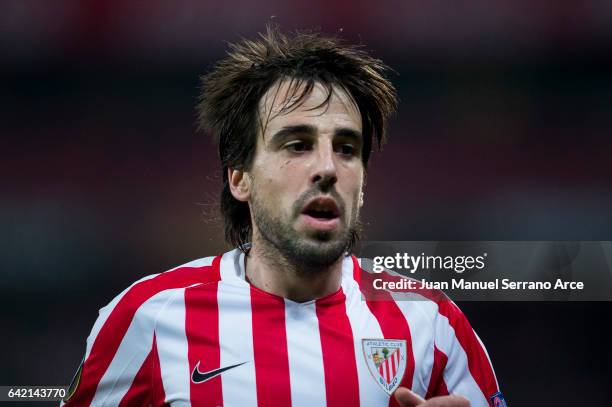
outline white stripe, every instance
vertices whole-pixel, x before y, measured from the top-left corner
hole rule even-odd
[[[477,407],[479,406],[488,407],[489,404],[469,370],[468,361],[466,353],[456,338],[454,329],[450,324],[447,317],[439,314],[435,323],[435,342],[438,349],[444,353],[448,359],[446,368],[443,375],[445,382],[450,393],[455,394],[459,394],[469,399],[472,407]]]
[[[118,405],[129,389],[135,377],[152,348],[154,325],[158,313],[169,297],[169,293],[165,291],[152,297],[140,306],[136,312],[108,368],[99,382],[91,405]]]
[[[415,369],[412,383],[412,391],[418,394],[422,397],[426,395],[430,380],[434,359],[434,327],[433,323],[438,308],[437,304],[419,295],[420,299],[402,299],[401,294],[391,293],[408,324],[411,334],[412,346],[415,363]]]
[[[223,401],[223,405],[247,407],[257,405],[257,397],[255,377],[250,290],[249,284],[235,278],[231,280],[219,282],[218,294],[219,322],[220,366],[222,367],[244,362],[248,362],[225,372],[221,375]]]
[[[190,370],[188,358],[188,344],[185,327],[186,314],[184,297],[185,288],[171,290],[171,299],[159,315],[157,325],[155,329],[162,381],[165,395],[165,401],[174,406],[190,406]]]
[[[345,303],[348,317],[353,334],[355,355],[357,368],[359,388],[360,404],[366,406],[383,405],[387,405],[389,400],[389,396],[377,382],[372,372],[368,369],[362,344],[362,339],[373,338],[384,338],[381,328],[376,318],[371,312],[365,301],[362,300],[360,290],[358,284],[353,277],[353,259],[349,256],[343,260],[342,277],[342,289],[347,298]]]
[[[220,263],[220,272],[221,280],[236,280],[245,281],[243,274],[243,269],[242,265],[244,260],[244,253],[238,249],[234,249],[234,250],[224,253],[221,258]]]
[[[326,398],[325,379],[320,335],[315,301],[304,303],[298,303],[285,299],[285,317],[291,391],[291,407],[326,406]]]

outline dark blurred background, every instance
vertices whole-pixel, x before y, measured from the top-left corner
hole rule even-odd
[[[271,18],[286,30],[317,27],[363,45],[396,70],[390,76],[401,94],[400,112],[391,123],[389,144],[373,156],[368,176],[364,217],[368,240],[612,240],[612,57],[612,3],[591,1],[535,2],[523,0],[454,2],[287,1],[191,1],[11,0],[0,3],[0,178],[0,243],[2,260],[0,283],[0,385],[68,384],[85,350],[85,341],[99,309],[134,280],[192,260],[226,251],[215,206],[221,186],[216,151],[209,136],[195,132],[195,104],[198,93],[198,76],[224,55],[227,43],[256,35]],[[513,406],[610,404],[606,387],[612,377],[610,341],[611,303],[468,303],[460,304],[489,349],[505,397]]]

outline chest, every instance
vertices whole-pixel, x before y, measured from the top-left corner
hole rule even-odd
[[[205,298],[192,304],[188,297],[184,304],[172,304],[184,310],[167,310],[158,323],[157,343],[166,400],[173,405],[177,405],[254,406],[322,406],[335,404],[345,406],[386,406],[389,402],[389,392],[402,382],[419,380],[419,368],[415,376],[414,352],[425,351],[413,348],[413,341],[394,337],[386,338],[380,323],[365,302],[349,300],[322,306],[316,302],[301,304],[263,297],[256,299],[230,292],[226,293],[219,292],[214,301]],[[402,349],[397,340],[405,341],[405,345]],[[185,324],[177,323],[177,319],[184,318]]]

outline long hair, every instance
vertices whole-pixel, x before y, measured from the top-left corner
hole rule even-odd
[[[250,241],[252,232],[251,218],[248,204],[235,199],[229,189],[228,168],[248,171],[252,163],[258,135],[265,125],[260,118],[259,103],[264,94],[277,82],[288,78],[291,82],[289,94],[290,106],[284,107],[290,109],[297,108],[310,94],[316,83],[322,84],[328,92],[324,105],[329,103],[334,85],[343,90],[353,99],[360,112],[364,139],[362,153],[362,161],[366,169],[373,142],[380,148],[385,140],[385,130],[387,118],[397,107],[396,89],[382,74],[389,69],[383,62],[370,56],[358,46],[345,44],[340,38],[324,36],[317,31],[299,31],[288,35],[281,33],[276,25],[268,25],[266,31],[253,40],[244,39],[238,43],[230,44],[227,56],[216,64],[212,70],[201,77],[201,92],[197,108],[199,129],[212,133],[218,143],[223,179],[220,207],[224,220],[226,241],[233,246],[244,250],[244,244]],[[350,250],[357,237],[353,237]]]

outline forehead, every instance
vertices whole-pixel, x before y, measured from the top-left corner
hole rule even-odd
[[[315,82],[312,90],[297,106],[293,105],[306,86],[303,82],[298,86],[288,78],[275,83],[264,95],[259,102],[259,112],[264,134],[283,126],[303,123],[316,122],[321,126],[327,127],[329,126],[348,127],[361,132],[362,128],[361,117],[359,110],[353,98],[340,87],[333,85],[331,95],[326,104],[329,92],[328,88],[319,82]]]

